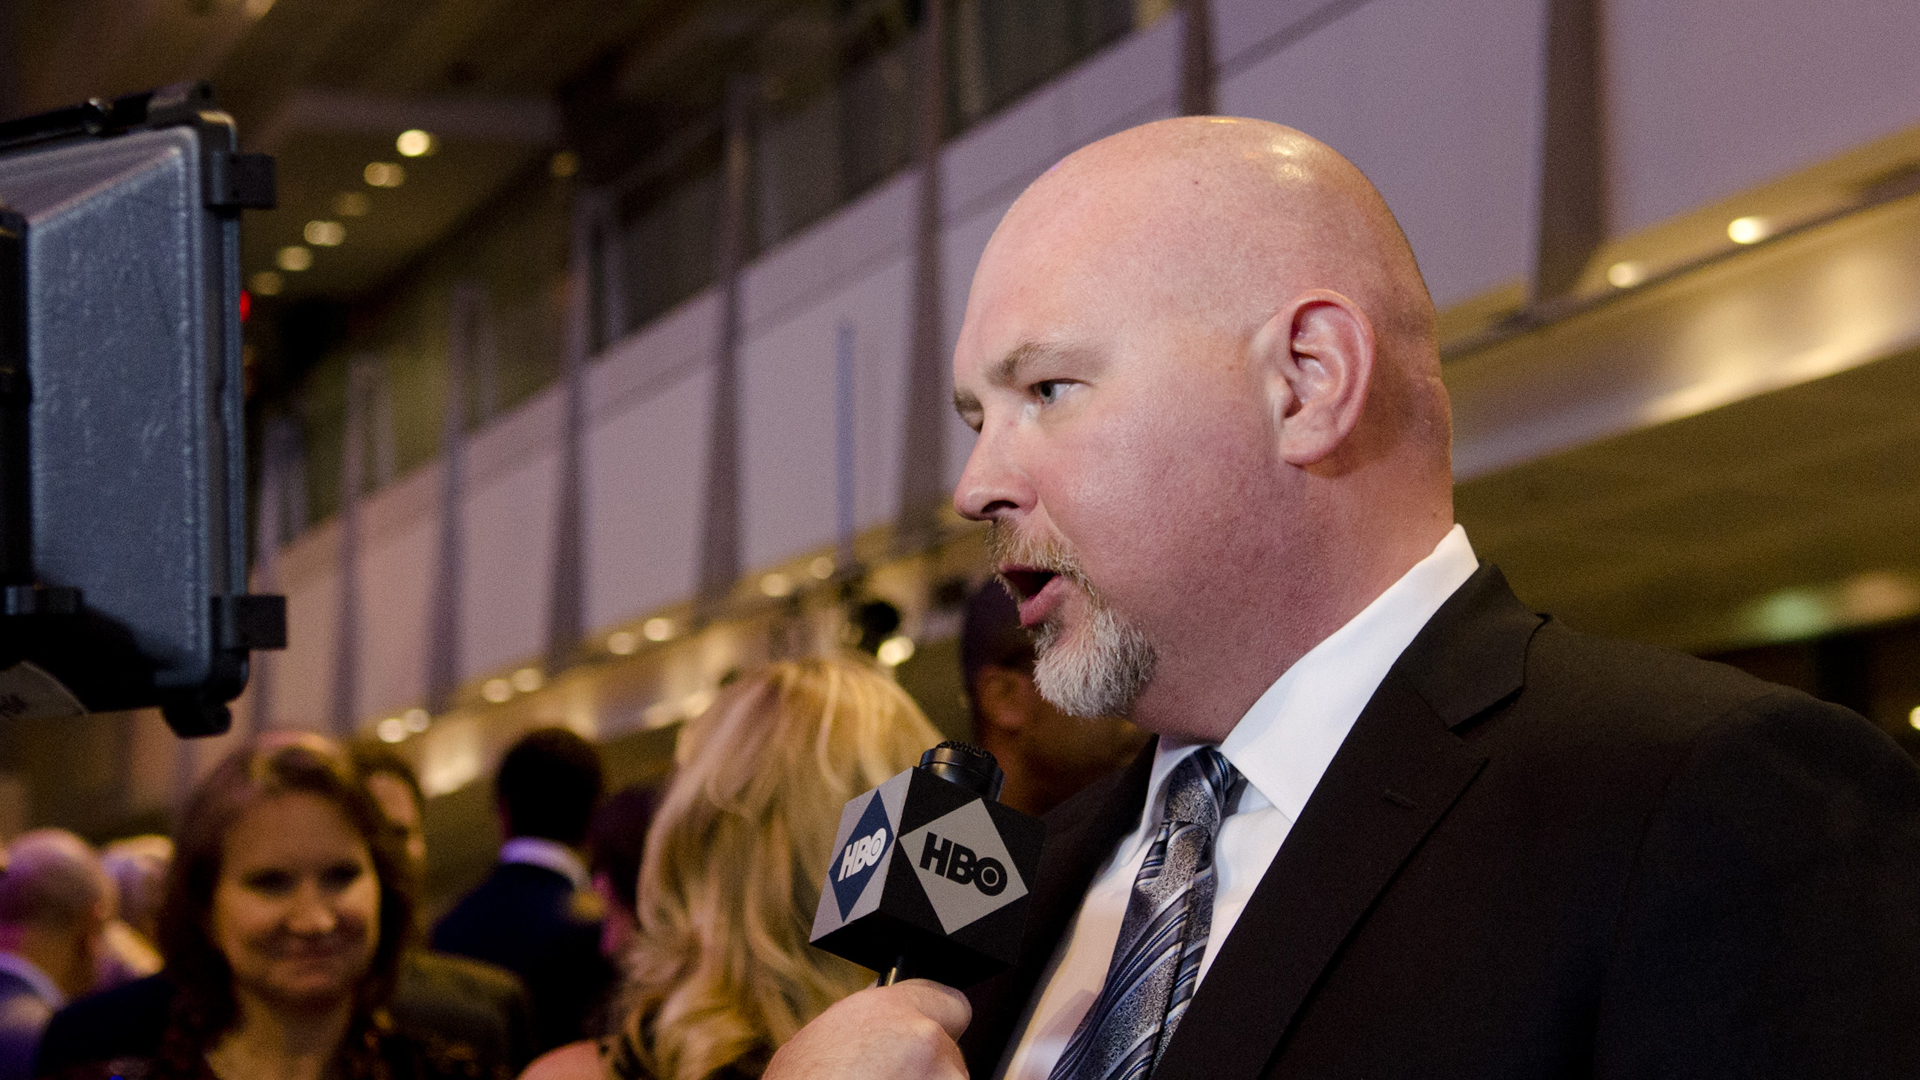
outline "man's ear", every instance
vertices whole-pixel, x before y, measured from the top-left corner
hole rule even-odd
[[[988,725],[1010,734],[1017,732],[1025,726],[1026,714],[1021,697],[1023,679],[1017,671],[998,666],[981,667],[975,678],[974,692],[980,715]]]
[[[1264,372],[1270,411],[1282,459],[1300,468],[1315,465],[1330,457],[1359,424],[1371,383],[1375,359],[1375,338],[1369,321],[1357,305],[1336,291],[1317,289],[1303,293],[1283,307],[1256,333],[1250,348],[1252,361]]]

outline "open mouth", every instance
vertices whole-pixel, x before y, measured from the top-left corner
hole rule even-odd
[[[1000,570],[1000,576],[1014,593],[1019,601],[1029,600],[1038,595],[1050,581],[1059,576],[1056,571],[1026,567],[1005,567]]]

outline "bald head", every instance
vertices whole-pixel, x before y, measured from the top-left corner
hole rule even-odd
[[[998,280],[1005,270],[1084,281],[1087,301],[1103,302],[1107,316],[1189,320],[1247,341],[1289,300],[1311,289],[1328,289],[1352,301],[1368,322],[1377,356],[1365,425],[1413,439],[1419,451],[1444,468],[1450,442],[1448,407],[1440,382],[1434,308],[1409,244],[1384,200],[1358,168],[1331,148],[1300,131],[1261,120],[1187,116],[1143,125],[1088,145],[1057,164],[1033,184],[1010,209],[982,259],[982,275]]]
[[[0,876],[0,927],[29,925],[62,928],[79,925],[94,917],[107,901],[109,884],[96,853],[83,839],[64,829],[38,829],[22,834],[9,846],[7,868]]]
[[[1183,118],[1136,127],[1075,152],[1033,183],[1006,215],[979,261],[954,359],[956,406],[980,436],[954,495],[959,513],[991,522],[997,569],[1022,600],[1021,622],[1038,633],[1037,684],[1050,701],[1080,715],[1130,715],[1146,729],[1217,740],[1278,674],[1431,552],[1452,523],[1448,406],[1439,376],[1434,313],[1411,250],[1385,203],[1357,168],[1327,146],[1293,129],[1254,120]]]

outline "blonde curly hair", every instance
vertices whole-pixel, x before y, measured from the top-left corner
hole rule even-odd
[[[679,765],[649,831],[639,879],[636,942],[628,957],[623,1040],[638,1063],[659,1080],[703,1080],[725,1069],[757,1074],[773,1051],[828,1006],[871,981],[872,972],[809,947],[809,932],[843,803],[915,763],[941,737],[902,689],[867,665],[840,658],[781,662],[731,687],[680,735]]]

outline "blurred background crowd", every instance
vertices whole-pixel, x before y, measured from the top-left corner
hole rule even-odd
[[[0,3],[0,113],[18,115],[187,79],[209,79],[249,148],[278,158],[279,207],[244,219],[253,591],[289,596],[290,649],[258,656],[231,735],[183,744],[149,714],[1,725],[0,1077],[42,1071],[193,1070],[239,1017],[221,1077],[344,1061],[354,1075],[511,1075],[543,1051],[605,1037],[548,1065],[660,1076],[751,1075],[782,1036],[864,977],[802,946],[837,807],[941,738],[971,738],[1001,757],[1009,802],[1039,813],[1137,751],[1142,737],[1120,721],[1068,724],[1032,691],[1031,650],[988,572],[981,533],[945,503],[973,439],[951,412],[948,361],[974,262],[1007,204],[1052,161],[1095,138],[1159,116],[1218,112],[1285,121],[1328,141],[1368,172],[1404,225],[1440,311],[1462,524],[1529,602],[1579,627],[1716,657],[1859,710],[1913,748],[1920,729],[1920,73],[1920,16],[1903,0],[890,0],[5,0]]]

